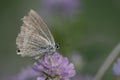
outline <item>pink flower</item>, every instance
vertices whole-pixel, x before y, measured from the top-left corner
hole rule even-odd
[[[38,80],[47,80],[45,79],[51,80],[55,79],[56,80],[67,80],[75,75],[74,65],[71,63],[70,64],[67,58],[62,56],[58,53],[54,53],[53,55],[45,55],[44,58],[40,59],[38,62],[34,63],[33,68],[35,70],[40,73],[40,77],[39,75]]]

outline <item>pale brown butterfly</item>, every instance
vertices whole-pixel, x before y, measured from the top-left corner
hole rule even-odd
[[[22,18],[23,22],[22,27],[21,25],[21,30],[16,39],[16,43],[18,50],[17,49],[17,54],[22,56],[23,57],[25,56],[39,58],[37,57],[41,57],[47,53],[48,54],[53,54],[56,50],[58,47],[55,43],[54,39],[50,31],[47,26],[41,18],[34,10],[30,10],[30,11],[27,16],[25,16]]]

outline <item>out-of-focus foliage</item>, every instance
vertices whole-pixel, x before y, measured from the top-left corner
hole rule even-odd
[[[65,11],[67,12],[62,13],[58,13],[54,12],[50,13],[42,4],[42,0],[1,0],[0,3],[0,78],[13,74],[15,74],[19,72],[21,68],[33,63],[33,60],[30,58],[21,58],[20,56],[16,55],[16,47],[15,43],[16,37],[20,29],[21,24],[22,26],[22,21],[20,20],[23,16],[27,14],[30,9],[35,9],[39,14],[40,12],[41,16],[50,28],[54,36],[57,43],[61,45],[59,50],[63,55],[68,56],[75,55],[71,53],[74,52],[78,52],[79,55],[82,56],[83,64],[80,64],[83,66],[82,69],[78,69],[78,66],[76,69],[79,75],[79,73],[81,73],[95,75],[100,66],[104,61],[105,59],[114,47],[114,46],[118,44],[120,40],[120,1],[118,0],[76,0],[74,1],[78,1],[76,5],[73,9],[75,8],[74,14],[70,14],[70,9],[67,13],[68,7]],[[114,78],[113,74],[112,73],[112,69],[109,69],[109,70],[104,77],[104,80],[113,80]],[[47,11],[46,13],[45,8]]]

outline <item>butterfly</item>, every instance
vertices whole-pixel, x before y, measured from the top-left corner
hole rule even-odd
[[[58,47],[57,43],[56,45],[55,42],[55,41],[50,31],[47,26],[38,14],[38,13],[33,10],[30,10],[30,11],[27,16],[24,16],[23,19],[22,17],[23,23],[21,27],[20,33],[18,35],[16,39],[17,50],[17,54],[22,56],[23,57],[27,56],[29,57],[33,57],[38,58],[36,57],[41,57],[47,53],[48,54],[53,54],[56,50]]]

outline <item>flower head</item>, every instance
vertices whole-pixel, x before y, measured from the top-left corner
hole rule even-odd
[[[69,78],[73,77],[75,74],[74,66],[71,62],[70,64],[68,60],[66,57],[64,57],[57,53],[52,54],[54,55],[45,55],[44,58],[35,63],[34,62],[33,69],[36,70],[38,72],[40,72],[40,77],[39,75],[38,80],[47,80],[45,79],[52,80],[69,80]]]
[[[120,76],[120,58],[119,58],[116,63],[115,63],[113,67],[113,71],[114,75],[119,76]]]

